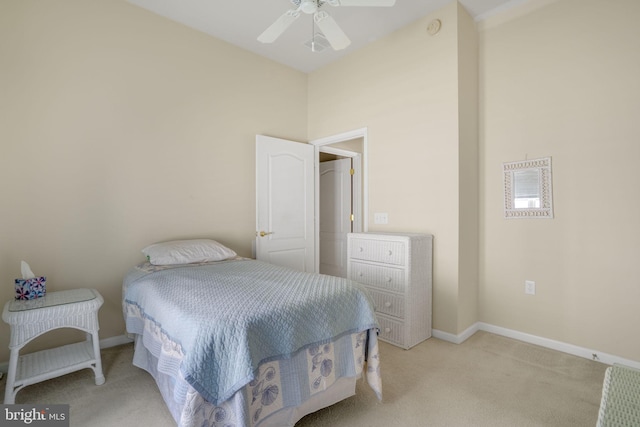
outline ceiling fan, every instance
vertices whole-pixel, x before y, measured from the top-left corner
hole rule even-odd
[[[326,4],[336,7],[341,6],[393,6],[396,0],[290,0],[296,8],[287,11],[281,16],[258,37],[258,41],[265,43],[272,43],[299,17],[301,12],[308,14],[313,14],[313,20],[335,51],[346,48],[351,42],[333,18],[328,13],[320,9]]]

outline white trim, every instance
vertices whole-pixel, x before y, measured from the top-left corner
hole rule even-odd
[[[319,151],[324,153],[331,154],[343,157],[352,158],[360,155],[360,153],[355,153],[357,152],[350,151],[343,149],[331,147],[324,146],[320,146]]]
[[[360,191],[352,191],[352,213],[354,214],[353,229],[354,232],[364,232],[363,224],[364,224],[365,211],[363,211],[363,193],[361,189]],[[354,172],[352,184],[353,188],[362,189],[363,182],[362,171],[362,154],[358,154],[352,158],[352,165]]]
[[[541,337],[481,322],[476,322],[460,334],[456,335],[435,329],[432,330],[432,337],[456,344],[461,344],[469,338],[479,330],[510,338],[584,358],[597,361],[608,365],[619,364],[631,367],[636,369],[640,369],[640,362],[634,361],[609,354]],[[132,342],[133,340],[125,335],[121,335],[100,340],[100,348],[103,349],[125,344]],[[7,373],[8,362],[4,362],[0,364],[0,372]],[[597,359],[592,358],[595,353]]]
[[[458,335],[451,334],[446,332],[434,329],[432,331],[432,336],[439,339],[449,342],[457,344],[461,344],[473,335],[479,330],[478,323],[474,323],[474,324],[460,334]]]
[[[499,6],[476,16],[474,19],[477,22],[483,21],[490,17],[501,13],[513,8],[520,6],[529,2],[531,0],[511,0]]]
[[[125,335],[119,335],[121,336],[116,336],[100,340],[100,348],[103,349],[117,346],[133,342],[133,339]]]
[[[538,9],[542,8],[560,0],[512,0],[475,17],[474,20],[477,24],[478,31],[484,31],[490,28],[503,24],[512,20],[528,14]]]
[[[432,329],[432,337],[445,341],[456,344],[461,344],[464,340],[453,334],[435,329]]]
[[[368,128],[364,127],[364,128],[357,129],[339,134],[321,138],[310,141],[310,144],[318,146],[333,144],[333,143],[345,141],[362,137],[366,139]]]
[[[479,330],[514,339],[569,354],[583,358],[600,362],[609,365],[620,364],[634,368],[640,369],[640,362],[624,358],[614,355],[550,339],[481,322],[477,322],[471,326],[460,334],[456,335],[434,329],[432,332],[433,337],[456,344],[460,344],[477,332]]]

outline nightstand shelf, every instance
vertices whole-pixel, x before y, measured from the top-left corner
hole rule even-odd
[[[15,382],[25,386],[70,373],[85,368],[91,368],[95,361],[95,357],[91,341],[85,341],[27,354],[20,356],[18,361]]]

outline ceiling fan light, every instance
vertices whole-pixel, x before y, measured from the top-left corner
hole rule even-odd
[[[302,1],[299,7],[301,11],[307,14],[312,14],[316,12],[318,7],[317,2],[314,0],[302,0]]]

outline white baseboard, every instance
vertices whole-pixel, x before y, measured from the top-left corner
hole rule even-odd
[[[484,331],[514,339],[547,348],[610,365],[616,364],[620,364],[638,369],[640,369],[640,362],[605,353],[595,350],[585,348],[566,343],[521,332],[481,322],[476,322],[464,331],[457,335],[434,329],[432,331],[432,337],[456,344],[461,344],[478,331]],[[132,342],[133,340],[125,335],[121,335],[100,340],[100,348],[104,349]],[[0,364],[0,372],[6,373],[8,368],[8,361]]]
[[[130,343],[134,340],[125,335],[119,335],[121,336],[109,337],[111,338],[101,339],[100,342],[100,347],[101,349],[113,347],[120,345]]]
[[[476,333],[479,329],[479,324],[480,323],[476,322],[460,334],[456,335],[434,329],[432,331],[432,336],[439,339],[456,344],[460,344]]]
[[[610,365],[616,364],[620,364],[638,369],[640,369],[640,362],[605,353],[600,351],[577,346],[570,344],[509,329],[481,322],[476,322],[460,334],[456,335],[434,329],[432,332],[433,337],[456,344],[460,344],[480,330],[503,336],[539,346],[574,355],[580,357]]]

